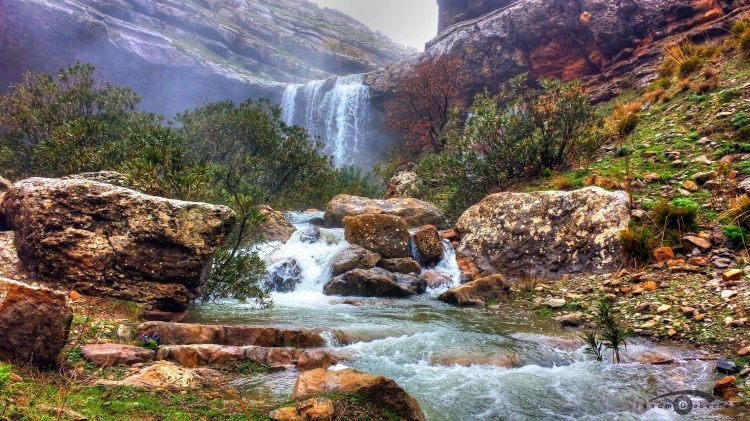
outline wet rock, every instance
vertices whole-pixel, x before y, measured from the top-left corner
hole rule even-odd
[[[325,369],[338,363],[341,359],[341,358],[328,351],[320,349],[308,349],[302,351],[302,352],[297,359],[297,370],[304,371],[322,368]]]
[[[460,355],[436,356],[431,357],[430,364],[445,366],[457,366],[470,367],[476,365],[493,366],[507,368],[517,367],[521,365],[521,357],[517,354],[511,352],[506,354],[496,354],[490,355],[472,354],[468,355],[464,354]]]
[[[81,347],[81,352],[83,359],[98,367],[109,367],[121,365],[125,365],[130,366],[135,364],[144,363],[154,359],[156,354],[153,350],[129,345],[115,344],[89,344]]]
[[[432,205],[423,201],[411,198],[378,200],[346,195],[340,195],[333,198],[328,204],[325,216],[327,226],[336,227],[342,226],[345,217],[369,214],[382,214],[402,217],[410,227],[416,227],[424,225],[434,225],[441,228],[447,228],[446,219],[442,212]]]
[[[302,371],[318,368],[326,368],[337,363],[340,359],[328,351],[320,349],[304,349],[277,347],[239,346],[230,346],[211,344],[202,344],[198,345],[177,345],[161,346],[156,356],[157,360],[164,360],[173,361],[185,367],[194,367],[206,365],[236,365],[245,362],[251,362],[267,366],[275,369],[296,368]]]
[[[153,365],[142,369],[138,372],[120,381],[101,380],[97,382],[98,385],[120,387],[124,386],[140,388],[152,390],[181,390],[198,389],[204,387],[216,386],[222,379],[222,375],[218,372],[207,368],[202,368],[192,369],[178,366],[171,362],[165,361],[160,361]]]
[[[735,374],[739,372],[740,368],[736,364],[736,363],[728,359],[721,358],[716,361],[716,371],[723,374]]]
[[[239,325],[228,326],[161,322],[147,322],[140,325],[137,332],[138,337],[157,334],[162,345],[177,345],[210,344],[238,346],[281,347],[291,346],[302,348],[312,348],[326,346],[327,342],[320,331],[307,329],[290,329],[270,327]],[[348,337],[340,331],[332,331],[339,343],[348,343]]]
[[[634,361],[644,364],[657,365],[666,365],[674,363],[674,359],[666,355],[659,354],[653,353],[648,353],[635,356]]]
[[[331,261],[332,274],[335,276],[348,272],[355,269],[371,269],[381,260],[381,256],[377,253],[372,252],[360,246],[354,245],[337,253]]]
[[[406,169],[403,171],[397,172],[388,182],[384,195],[384,199],[397,199],[410,197],[415,193],[419,179],[418,174],[411,169]]]
[[[408,281],[408,279],[403,278],[399,279],[396,275],[380,268],[370,269],[371,270],[356,269],[341,275],[335,277],[324,286],[324,294],[329,295],[371,297],[380,297],[403,298],[415,295],[419,293]]]
[[[301,280],[302,276],[302,269],[294,258],[290,258],[275,264],[269,268],[269,272],[265,280],[266,287],[273,291],[285,293],[294,291]]]
[[[404,258],[384,259],[379,262],[378,266],[388,271],[396,273],[407,274],[416,273],[420,273],[422,269],[421,265],[416,261],[410,257]]]
[[[713,390],[713,395],[718,397],[724,400],[728,401],[734,398],[739,395],[740,391],[736,383],[736,378],[732,376],[726,376],[720,380],[714,385]]]
[[[427,283],[428,288],[437,288],[452,284],[453,280],[450,276],[444,273],[433,271],[428,271],[424,273],[423,272],[422,277]]]
[[[404,288],[410,291],[413,291],[415,295],[425,293],[427,288],[427,281],[420,277],[413,274],[408,274],[394,273],[395,278],[397,283]]]
[[[221,244],[236,219],[229,207],[180,201],[145,195],[136,191],[88,180],[31,178],[14,184],[1,204],[10,225],[15,228],[15,242],[18,255],[26,269],[34,273],[43,281],[88,295],[135,301],[152,309],[177,312],[184,311],[193,297],[198,293],[205,268],[217,246]]]
[[[349,368],[335,371],[320,369],[313,370],[302,373],[295,384],[292,399],[297,400],[305,399],[319,394],[330,393],[353,393],[373,400],[394,412],[401,419],[407,421],[424,421],[424,415],[417,401],[409,395],[395,382],[382,376],[376,376]]]
[[[335,414],[335,408],[333,402],[327,398],[323,397],[318,397],[298,403],[293,406],[281,408],[270,412],[268,417],[273,421],[322,421],[331,420]]]
[[[350,216],[344,217],[345,238],[349,243],[361,246],[380,255],[384,258],[402,258],[411,256],[409,244],[410,236],[404,219],[396,216],[379,214],[366,214],[368,215]]]
[[[443,255],[443,244],[437,228],[432,225],[427,225],[417,229],[412,236],[417,254],[420,261],[427,264],[440,260]]]
[[[579,312],[573,312],[557,317],[557,321],[561,324],[562,327],[577,327],[584,323],[584,317],[583,313]]]
[[[59,355],[68,338],[73,316],[72,312],[68,305],[68,298],[65,294],[8,280],[0,279],[0,282],[7,291],[0,305],[0,358],[21,365],[31,364],[37,367],[46,368],[57,364]]]
[[[313,227],[308,227],[300,231],[299,236],[299,241],[303,243],[313,244],[320,240],[321,235],[321,231],[318,227],[312,226]]]
[[[469,209],[459,218],[456,227],[462,238],[457,250],[458,256],[474,261],[483,273],[503,273],[515,278],[558,276],[576,273],[610,271],[619,267],[621,253],[620,232],[627,227],[630,219],[627,195],[623,192],[608,192],[598,187],[591,187],[571,192],[498,193],[489,196]]]
[[[465,306],[483,307],[487,301],[496,300],[508,300],[511,288],[509,284],[502,275],[493,275],[488,277],[483,278],[467,283],[455,288],[450,289],[439,296],[438,299],[452,305]]]
[[[259,232],[263,240],[267,242],[280,241],[284,242],[289,240],[296,230],[295,226],[287,220],[283,213],[275,210],[265,205],[259,206],[259,211],[266,221],[260,225]]]
[[[554,309],[558,309],[564,307],[567,303],[565,299],[551,298],[547,300],[546,300],[544,304],[549,307]]]

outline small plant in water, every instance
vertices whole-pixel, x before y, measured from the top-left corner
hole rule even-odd
[[[627,347],[627,338],[631,334],[622,327],[620,322],[614,314],[613,304],[609,301],[603,300],[597,304],[597,313],[595,316],[595,320],[598,326],[601,330],[601,337],[606,348],[612,350],[612,359],[615,364],[619,364],[621,359],[620,356],[620,349]]]
[[[151,334],[143,335],[142,342],[143,340],[142,347],[154,350],[157,350],[160,344],[160,337],[158,333]]]
[[[594,356],[598,362],[603,361],[603,353],[604,343],[598,339],[596,330],[591,331],[587,331],[580,337],[585,341],[587,345],[586,353]]]

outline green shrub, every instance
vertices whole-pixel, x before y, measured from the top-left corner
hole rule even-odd
[[[749,125],[750,125],[750,118],[747,114],[743,112],[740,112],[736,114],[735,115],[732,123],[735,129],[741,129]]]
[[[723,227],[722,232],[726,237],[728,242],[731,247],[739,249],[743,249],[748,247],[748,243],[750,243],[750,232],[746,229],[739,226],[733,225],[730,225]]]
[[[733,101],[733,100],[741,98],[742,96],[741,92],[737,89],[728,89],[719,93],[719,98],[721,103],[727,103]]]
[[[675,198],[672,202],[662,201],[656,203],[651,210],[653,220],[659,229],[676,231],[679,235],[691,229],[695,228],[699,211],[699,206],[689,198]]]

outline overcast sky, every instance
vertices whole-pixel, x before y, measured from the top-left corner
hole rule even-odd
[[[436,0],[311,0],[322,6],[337,9],[348,14],[364,23],[373,29],[381,31],[397,42],[423,50],[424,43],[436,35],[438,10]]]

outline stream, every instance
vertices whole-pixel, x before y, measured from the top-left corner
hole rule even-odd
[[[597,362],[586,353],[578,331],[564,330],[553,320],[510,312],[506,309],[482,310],[451,307],[434,298],[445,289],[430,290],[424,295],[409,299],[393,299],[348,297],[349,303],[342,303],[343,297],[323,296],[322,287],[331,278],[328,263],[335,254],[346,247],[342,229],[321,229],[321,239],[312,244],[300,242],[299,234],[311,225],[306,221],[323,213],[292,213],[287,216],[299,229],[288,243],[265,244],[258,250],[272,269],[286,258],[293,257],[302,269],[302,279],[293,293],[273,293],[274,307],[263,311],[231,301],[196,308],[189,316],[190,321],[203,323],[268,325],[342,330],[355,339],[352,344],[339,344],[331,337],[329,345],[350,358],[338,365],[392,378],[419,401],[428,421],[485,420],[673,420],[744,419],[730,409],[694,409],[684,417],[672,409],[647,406],[649,400],[673,391],[696,390],[710,393],[717,376],[714,371],[714,362],[694,359],[702,355],[699,351],[658,345],[642,339],[632,337],[624,354],[624,363]],[[241,383],[258,402],[288,401],[297,375],[294,371],[250,376]],[[443,261],[434,269],[451,275],[455,286],[460,280],[453,250],[446,243]],[[654,365],[635,362],[639,355],[666,355],[675,360],[674,364]],[[695,405],[705,402],[695,397]]]

